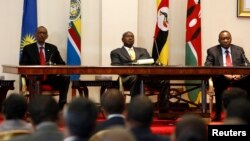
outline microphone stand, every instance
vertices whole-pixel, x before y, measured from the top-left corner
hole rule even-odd
[[[158,59],[157,59],[155,64],[158,66],[162,66],[162,64],[158,61],[160,55],[159,54],[158,45],[154,37],[154,43],[155,45],[158,58]]]

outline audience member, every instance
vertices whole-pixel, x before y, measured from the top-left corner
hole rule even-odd
[[[246,91],[238,87],[232,87],[230,88],[225,90],[222,94],[222,100],[223,108],[226,110],[231,101],[232,101],[239,98],[246,98],[247,100],[248,96],[248,95]]]
[[[207,55],[206,59],[205,66],[223,66],[227,67],[236,66],[244,66],[249,64],[249,62],[245,55],[244,50],[243,48],[235,45],[231,44],[232,39],[231,35],[229,31],[224,30],[219,33],[219,38],[218,40],[220,44],[217,45],[212,47],[207,50]],[[250,89],[248,85],[246,84],[249,84],[249,78],[248,76],[225,74],[227,75],[224,75],[212,77],[213,83],[215,90],[215,97],[216,103],[215,116],[212,121],[221,121],[222,103],[222,95],[223,91],[229,87],[240,87],[244,89],[249,93]]]
[[[124,95],[118,90],[120,89],[112,88],[110,89],[109,89],[102,95],[101,100],[101,105],[103,109],[103,111],[107,119],[107,120],[97,125],[96,132],[110,127],[119,125],[121,126],[125,126],[125,118],[123,114],[123,113],[125,109],[125,100]]]
[[[146,96],[144,95],[140,95],[138,96],[137,96],[130,102],[128,106],[126,119],[127,123],[127,126],[131,131],[134,135],[136,137],[137,141],[168,141],[170,140],[168,136],[165,136],[153,134],[150,128],[153,118],[154,114],[154,110],[152,101]]]
[[[71,103],[70,102],[68,106],[66,109],[64,114],[65,120],[65,133],[66,139],[65,137],[64,141],[88,141],[88,140],[93,133],[96,126],[96,121],[98,114],[98,110],[94,102],[88,99],[82,97],[78,97],[74,99],[73,99]]]
[[[17,130],[25,130],[32,131],[33,129],[32,125],[26,121],[27,110],[28,108],[28,103],[25,97],[22,95],[15,93],[11,93],[4,101],[2,107],[2,109],[5,119],[0,125],[0,132],[4,131]]]
[[[180,118],[180,119],[176,124],[176,126],[174,132],[171,137],[171,140],[174,141],[207,141],[208,139],[207,125],[205,121],[200,117],[195,115],[185,115]]]
[[[224,122],[224,124],[231,124],[233,123],[228,121],[233,121],[233,119],[237,121],[241,121],[238,123],[246,124],[250,124],[250,103],[249,99],[241,98],[237,98],[239,99],[232,100],[229,104],[226,111],[227,111],[226,114],[226,118]]]
[[[20,136],[13,139],[12,141],[62,141],[63,139],[63,133],[59,130],[57,125],[56,123],[58,119],[59,109],[58,103],[56,101],[53,97],[44,95],[38,95],[33,97],[30,101],[28,110],[30,114],[31,120],[35,129],[35,130],[32,134],[28,135]]]
[[[105,129],[96,133],[91,137],[89,141],[136,141],[135,137],[134,136],[131,132],[124,128],[120,127],[112,127],[108,129]]]
[[[65,65],[65,63],[62,58],[59,52],[57,47],[55,45],[45,42],[45,41],[48,37],[48,33],[46,28],[43,26],[39,26],[36,31],[35,35],[37,42],[28,45],[23,48],[22,54],[20,60],[20,65],[44,65],[50,63],[48,64],[59,65]],[[65,103],[66,105],[67,101],[67,96],[69,84],[70,83],[69,76],[59,75],[49,75],[45,77],[40,78],[43,80],[41,84],[46,84],[50,85],[56,89],[59,89],[60,94],[59,99],[59,108],[62,109]],[[39,53],[43,52],[43,54]],[[39,56],[42,55],[43,57]]]

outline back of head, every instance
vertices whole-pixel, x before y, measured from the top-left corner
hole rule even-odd
[[[115,127],[113,128],[102,130],[96,133],[91,137],[89,141],[136,141],[136,140],[133,134],[126,129],[124,128],[119,127]]]
[[[98,114],[98,110],[95,104],[95,103],[88,99],[80,97],[73,99],[67,108],[64,117],[65,115],[65,122],[70,134],[73,136],[76,136],[80,138],[89,138],[93,131],[95,127],[96,123],[96,119]]]
[[[9,95],[5,100],[3,104],[2,111],[3,109],[3,114],[4,114],[6,119],[8,120],[9,119],[23,119],[27,111],[28,104],[27,101],[24,96],[16,93],[13,93]]]
[[[250,101],[247,99],[243,98],[239,98],[239,99],[232,100],[228,106],[227,109],[227,118],[237,118],[247,123],[248,124],[250,124]]]
[[[37,125],[41,123],[41,122],[48,121],[56,122],[58,119],[59,108],[58,104],[54,98],[50,96],[42,95],[37,95],[32,98],[29,104],[29,111],[31,118],[33,122],[33,124]]]
[[[123,95],[119,90],[120,89],[111,88],[113,89],[108,89],[102,96],[101,101],[101,105],[107,114],[122,114],[124,110],[125,106],[125,99]]]
[[[138,127],[139,126],[149,127],[152,121],[154,112],[153,104],[151,100],[146,96],[142,95],[140,95],[135,97],[134,97],[130,104],[128,106],[127,121],[132,123],[132,124],[136,123]]]
[[[222,95],[223,106],[226,110],[228,106],[231,101],[239,98],[247,98],[247,92],[244,90],[240,88],[236,87],[231,87],[233,88],[227,89],[225,90]]]
[[[177,122],[175,130],[175,137],[176,141],[206,141],[207,139],[207,126],[205,122],[201,117],[194,115],[185,115],[181,117],[180,121]]]

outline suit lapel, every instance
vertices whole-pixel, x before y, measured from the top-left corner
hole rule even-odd
[[[40,57],[38,48],[37,43],[34,43],[32,50],[33,48],[32,52],[34,53],[34,59],[36,63],[37,61],[37,64],[40,64]]]
[[[135,56],[136,56],[135,60],[138,60],[136,59],[140,57],[136,55],[139,55],[137,48],[134,47]]]
[[[235,65],[235,60],[234,59],[236,55],[236,51],[237,51],[235,47],[233,46],[231,46],[231,58],[233,66]]]
[[[219,61],[220,66],[223,66],[223,55],[221,47],[218,45],[217,47],[219,54],[218,58],[219,56],[218,60],[219,58]]]
[[[129,60],[130,60],[130,56],[124,46],[122,48],[122,52],[127,52],[125,53],[121,53]]]

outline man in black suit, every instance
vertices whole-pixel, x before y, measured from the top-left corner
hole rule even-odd
[[[127,110],[126,119],[126,124],[129,130],[133,133],[137,140],[138,141],[168,141],[170,140],[169,136],[165,136],[159,135],[154,134],[150,129],[151,124],[153,119],[154,114],[154,110],[152,101],[147,97],[144,95],[137,95],[139,96],[135,96],[133,100],[129,103]]]
[[[40,60],[40,56],[39,54],[41,48],[43,51],[45,56],[44,61],[51,64],[56,65],[65,65],[65,63],[60,55],[60,54],[56,46],[52,44],[44,42],[48,37],[48,33],[46,28],[43,26],[41,26],[37,28],[35,35],[37,42],[28,45],[23,48],[23,50],[20,61],[19,65],[39,65],[41,64]],[[57,89],[59,89],[60,94],[59,99],[59,106],[61,110],[66,102],[67,104],[67,97],[68,89],[70,81],[69,76],[57,75],[47,75],[42,82],[44,84],[48,84]]]
[[[65,137],[64,141],[88,141],[89,139],[92,135],[96,126],[96,120],[98,116],[98,110],[96,104],[91,100],[84,97],[76,97],[78,98],[74,98],[65,109],[64,114],[65,127],[64,134],[65,132]]]
[[[59,107],[57,102],[53,97],[46,95],[35,95],[30,101],[28,106],[28,110],[34,128],[34,132],[28,135],[20,135],[10,140],[13,141],[62,141],[64,136],[63,137],[63,133],[58,129],[57,123],[59,119]]]
[[[147,59],[151,58],[148,52],[145,48],[138,47],[134,47],[134,35],[132,32],[128,31],[122,35],[122,39],[123,45],[121,48],[119,48],[112,50],[110,55],[111,59],[111,65],[117,65],[115,66],[124,65],[130,65],[134,62],[140,59]],[[122,75],[122,81],[124,88],[130,89],[130,93],[132,98],[137,95],[140,94],[140,82],[137,75]],[[155,82],[151,81],[150,84],[152,87],[154,84],[155,88],[160,88],[161,85],[159,81]],[[132,49],[132,53],[130,52]]]
[[[232,39],[231,35],[229,31],[224,30],[219,33],[219,38],[218,40],[220,44],[217,45],[212,47],[207,50],[207,55],[206,59],[205,66],[223,66],[227,67],[227,51],[231,59],[230,63],[231,63],[229,67],[232,66],[245,66],[249,64],[249,62],[245,55],[243,48],[235,45],[231,44]],[[216,107],[215,116],[212,121],[217,121],[221,120],[222,102],[222,95],[223,91],[229,87],[240,87],[247,90],[249,92],[250,92],[248,87],[249,77],[235,74],[225,74],[225,75],[213,77],[212,79],[214,84],[213,84],[215,89]]]
[[[123,94],[116,88],[110,88],[102,95],[101,100],[101,105],[103,109],[106,119],[105,121],[98,124],[96,128],[96,132],[109,128],[113,126],[120,126],[124,127],[125,125],[125,118],[123,114],[124,114],[125,106],[125,98]]]

